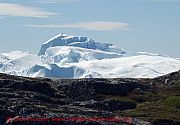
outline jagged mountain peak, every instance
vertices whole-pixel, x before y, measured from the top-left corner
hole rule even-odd
[[[61,33],[61,34],[58,35],[50,39],[44,43],[42,45],[38,55],[40,56],[45,54],[46,50],[51,47],[62,46],[71,46],[90,49],[96,50],[100,50],[109,52],[124,53],[126,52],[118,46],[114,45],[110,43],[103,43],[97,42],[93,40],[90,38],[83,36],[74,36]]]

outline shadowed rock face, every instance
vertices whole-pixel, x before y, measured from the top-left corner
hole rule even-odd
[[[138,89],[142,91],[152,91],[150,87],[146,85],[142,85],[144,84],[139,80],[125,79],[78,79],[76,80],[58,80],[59,86],[58,84],[57,88],[62,91],[67,95],[74,100],[78,101],[82,101],[86,100],[95,99],[95,98],[97,94],[108,95],[115,95],[124,96],[136,89]]]
[[[96,124],[94,125],[102,124],[106,125],[111,124],[107,121],[69,121],[54,122],[50,121],[42,122],[32,122],[28,121],[20,122],[16,122],[13,118],[18,117],[27,117],[36,118],[40,117],[53,118],[70,118],[74,117],[78,118],[105,117],[126,116],[122,114],[118,114],[118,111],[134,110],[138,107],[139,103],[147,101],[138,97],[141,95],[145,95],[148,93],[158,93],[161,88],[165,88],[168,86],[164,82],[165,79],[169,78],[171,82],[177,81],[179,76],[177,75],[179,72],[169,75],[153,79],[65,79],[33,78],[29,78],[12,76],[4,74],[0,74],[0,124],[5,124],[9,124],[10,120],[14,125],[33,124],[71,124]],[[142,125],[151,123],[132,117],[132,124],[138,124]],[[173,124],[179,123],[169,119],[168,123]],[[157,119],[153,122],[158,125],[159,121]],[[7,117],[11,117],[12,119],[8,120],[8,123],[7,122]],[[116,122],[111,122],[113,124],[121,124]],[[168,84],[169,87],[174,86],[169,84]],[[133,97],[130,95],[138,95]],[[160,122],[163,123],[163,118]]]

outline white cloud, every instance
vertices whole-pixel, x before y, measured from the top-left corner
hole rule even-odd
[[[43,3],[64,3],[75,2],[84,1],[82,0],[36,0],[36,2]]]
[[[58,14],[55,13],[44,11],[38,8],[32,7],[23,6],[18,4],[8,3],[0,3],[0,16],[14,16],[29,17],[36,17],[43,18],[53,16]]]
[[[25,25],[31,27],[46,28],[72,28],[86,30],[91,30],[102,31],[117,30],[127,30],[129,28],[129,24],[125,23],[118,22],[102,21],[98,21],[94,22],[82,22],[72,23],[60,24],[56,24],[40,25]]]

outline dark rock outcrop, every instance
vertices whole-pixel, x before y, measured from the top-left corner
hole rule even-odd
[[[121,110],[125,110],[132,109],[136,108],[136,103],[132,101],[127,101],[123,100],[125,101],[116,100],[112,100],[108,99],[108,100],[99,101],[89,100],[91,101],[81,102],[80,105],[82,106],[86,106],[84,107],[90,108],[109,111]]]
[[[57,88],[61,91],[63,91],[66,95],[74,100],[79,101],[81,101],[95,99],[95,95],[99,94],[106,95],[115,95],[124,96],[133,91],[134,90],[138,89],[144,92],[151,91],[152,91],[150,87],[148,85],[144,85],[140,80],[124,79],[78,79],[74,80],[66,80],[68,81],[60,80],[55,81],[59,83],[59,84]]]

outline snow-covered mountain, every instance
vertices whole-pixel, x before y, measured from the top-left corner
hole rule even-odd
[[[0,54],[0,72],[14,75],[22,75],[24,71],[32,67],[37,64],[42,65],[41,59],[36,55],[30,54],[26,52],[18,51],[13,51],[15,52],[5,53]]]
[[[60,46],[70,46],[84,48],[96,50],[96,49],[108,52],[123,53],[125,53],[125,51],[120,48],[119,47],[114,45],[110,43],[104,43],[96,42],[93,40],[89,38],[80,36],[70,36],[66,34],[62,34],[64,33],[60,34],[49,40],[42,45],[38,55],[44,55],[47,49],[51,47]]]
[[[87,37],[77,36],[71,36],[64,34],[60,34],[42,44],[38,55],[34,55],[26,52],[16,51],[8,53],[0,53],[0,72],[15,75],[31,77],[48,77],[71,78],[120,78],[128,77],[135,78],[151,78],[163,75],[175,71],[180,70],[180,59],[171,58],[167,56],[163,56],[158,54],[143,52],[136,52],[132,53],[125,51],[120,47],[109,43],[101,43],[93,40]]]

